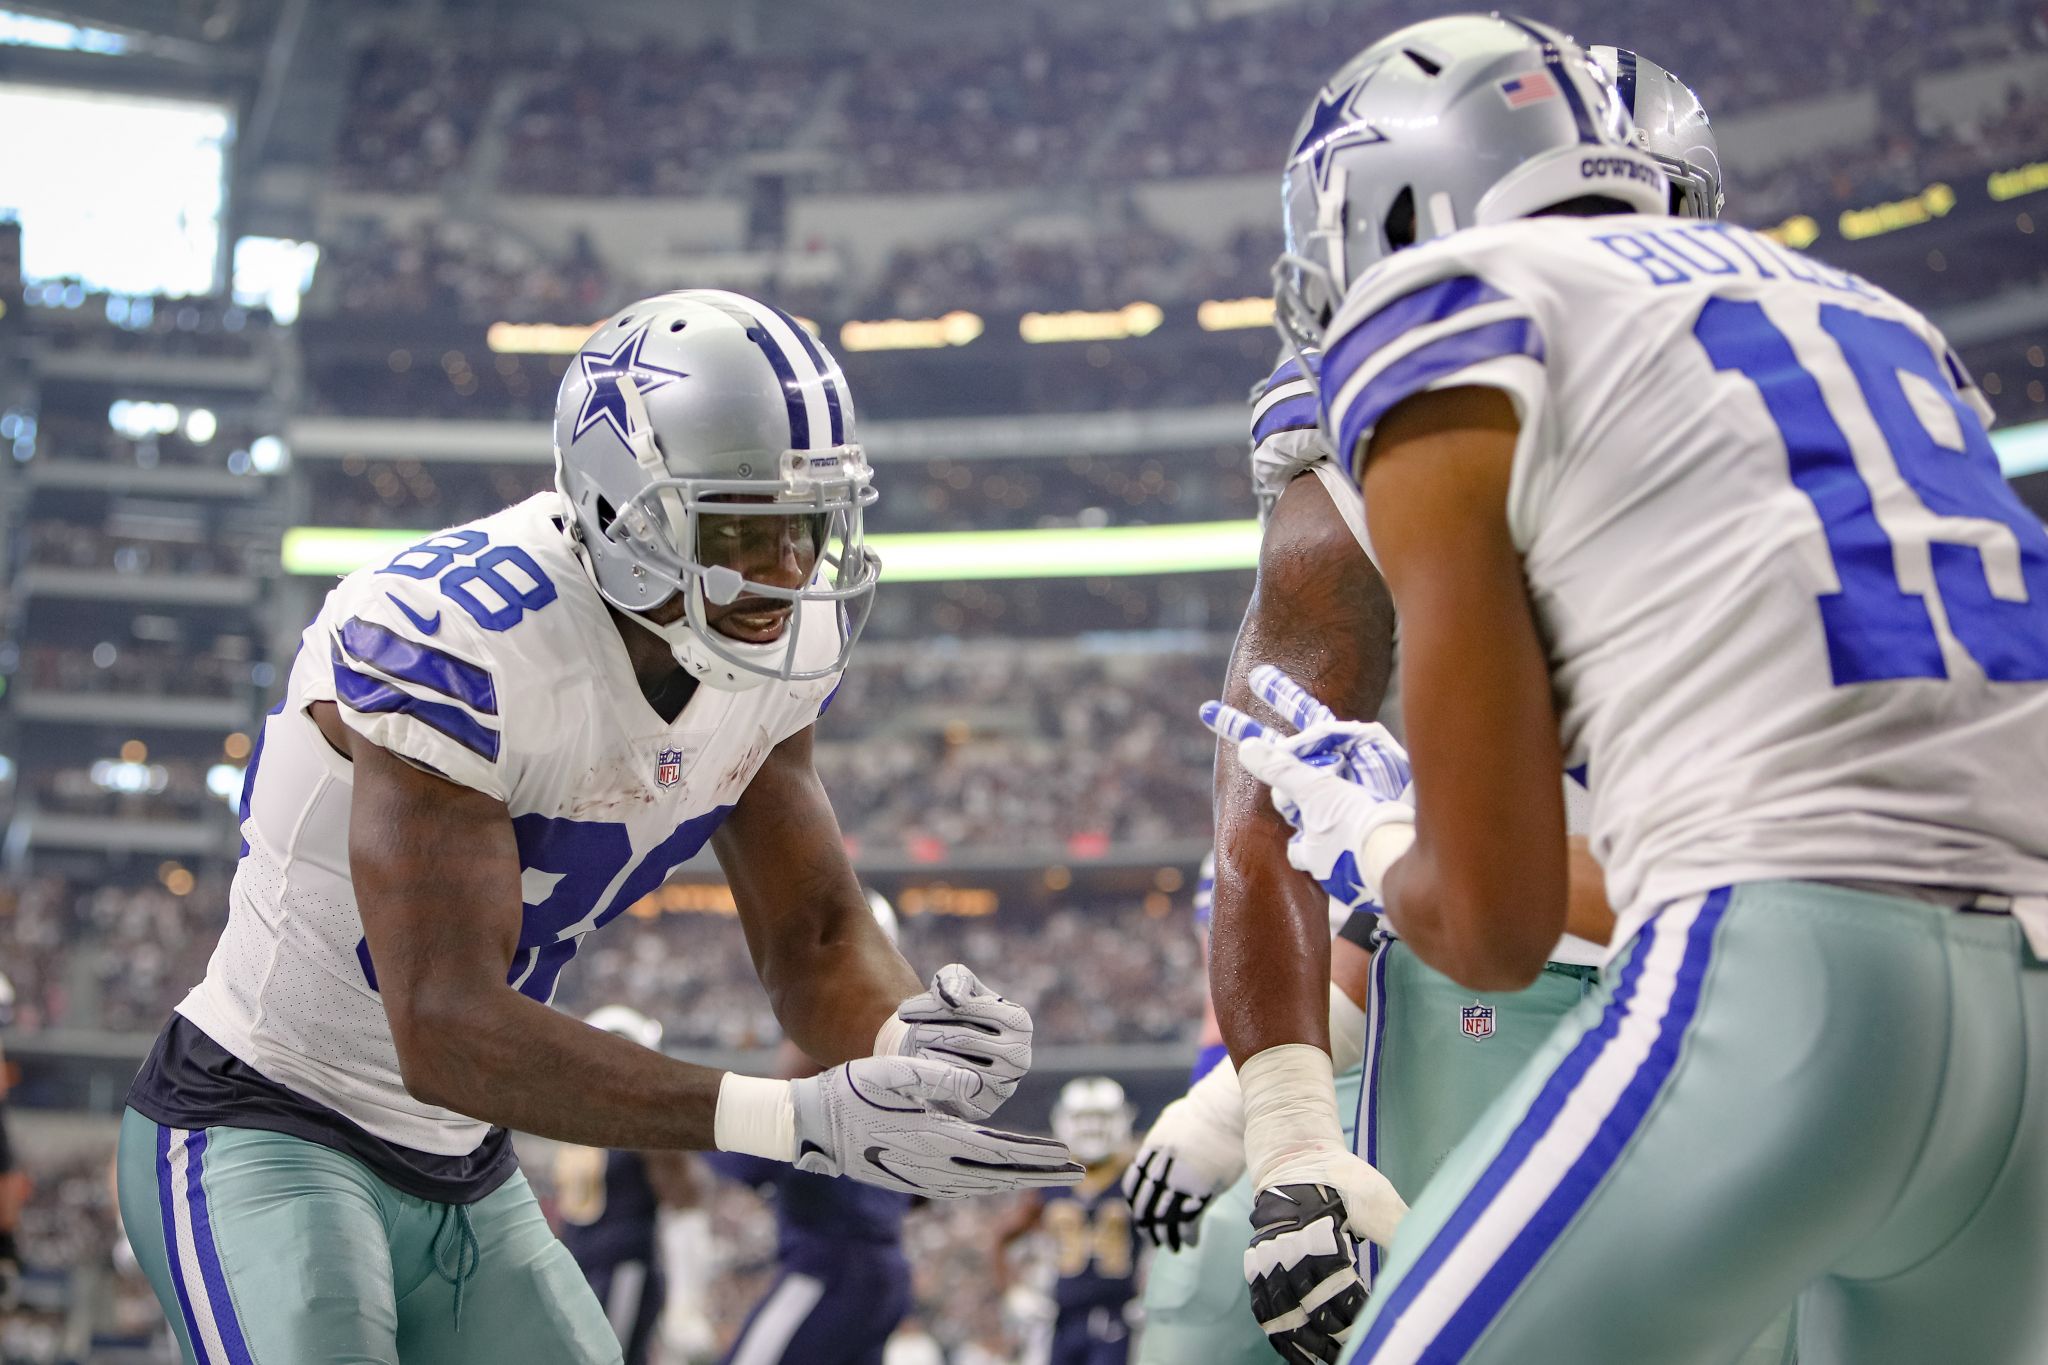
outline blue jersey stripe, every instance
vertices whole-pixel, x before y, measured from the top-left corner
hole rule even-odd
[[[347,653],[359,662],[373,666],[393,678],[423,686],[463,702],[480,713],[495,715],[498,710],[492,675],[485,668],[400,635],[378,623],[352,616],[340,629],[340,640]]]
[[[342,703],[361,713],[391,713],[409,715],[491,762],[496,762],[500,748],[500,732],[485,726],[457,706],[425,700],[400,690],[389,682],[349,668],[337,649],[334,654],[333,665],[337,696]]]
[[[1318,425],[1318,398],[1314,392],[1301,394],[1273,405],[1255,422],[1252,435],[1254,445],[1262,444],[1271,437],[1283,431],[1313,429]]]
[[[1485,361],[1512,355],[1527,355],[1541,361],[1544,355],[1542,337],[1532,320],[1512,317],[1439,338],[1391,364],[1355,395],[1339,420],[1336,451],[1340,461],[1355,480],[1359,474],[1358,443],[1388,410],[1404,399],[1424,391],[1439,380]]]
[[[1321,370],[1329,378],[1320,391],[1331,396],[1338,394],[1353,375],[1380,352],[1414,329],[1443,321],[1473,307],[1502,300],[1506,296],[1475,276],[1453,276],[1421,287],[1394,300],[1348,331],[1333,347]]]
[[[1281,385],[1303,377],[1300,357],[1290,357],[1279,365],[1261,388],[1261,395],[1270,392]],[[1308,377],[1313,380],[1322,372],[1322,354],[1311,350],[1307,355],[1309,368]]]

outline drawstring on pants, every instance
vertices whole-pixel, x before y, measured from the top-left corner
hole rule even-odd
[[[458,1204],[445,1205],[441,1226],[436,1233],[431,1247],[435,1273],[454,1288],[454,1326],[459,1333],[464,1284],[475,1276],[480,1267],[481,1253],[480,1243],[474,1232],[467,1206]],[[444,1249],[451,1212],[456,1226],[452,1268]]]

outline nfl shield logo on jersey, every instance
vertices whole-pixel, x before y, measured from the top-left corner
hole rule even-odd
[[[1493,1035],[1495,1028],[1495,1012],[1492,1006],[1476,1002],[1461,1009],[1462,1025],[1465,1036],[1475,1040],[1483,1040]]]
[[[657,754],[656,780],[659,787],[665,789],[672,787],[682,779],[683,755],[680,750],[673,748],[664,748]]]

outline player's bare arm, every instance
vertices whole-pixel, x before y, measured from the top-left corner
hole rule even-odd
[[[922,984],[887,938],[867,904],[842,843],[839,825],[812,764],[813,731],[807,728],[776,746],[712,842],[729,882],[757,971],[787,1038],[807,1056],[827,1066],[873,1052],[879,1028]]]
[[[1562,763],[1546,661],[1525,591],[1521,560],[1510,537],[1505,508],[1518,425],[1510,400],[1498,389],[1460,388],[1418,395],[1396,407],[1375,428],[1363,473],[1369,526],[1402,618],[1406,738],[1416,777],[1415,843],[1385,874],[1384,899],[1394,927],[1424,961],[1475,991],[1518,989],[1534,980],[1566,924],[1568,869],[1564,806],[1557,776]]]
[[[1212,1000],[1225,1041],[1239,1062],[1271,1046],[1298,1041],[1328,1047],[1326,1015],[1331,964],[1327,901],[1320,887],[1289,865],[1286,846],[1293,830],[1275,809],[1266,785],[1243,769],[1231,744],[1219,745],[1216,772],[1217,859],[1210,970]],[[1296,478],[1281,494],[1262,540],[1258,583],[1232,654],[1224,694],[1225,703],[1266,719],[1277,719],[1253,691],[1247,678],[1257,664],[1277,664],[1346,719],[1371,719],[1383,700],[1391,669],[1394,611],[1388,590],[1317,478]]]
[[[347,731],[330,703],[315,703],[312,714],[331,744],[349,755],[354,768],[350,834],[351,869],[363,925],[407,1089],[416,1098],[504,1127],[595,1147],[710,1148],[722,1072],[665,1057],[522,996],[505,979],[516,949],[522,910],[520,864],[509,814],[500,801],[442,779]]]

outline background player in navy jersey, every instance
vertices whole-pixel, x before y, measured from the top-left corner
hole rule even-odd
[[[582,1270],[620,1342],[625,1365],[647,1365],[667,1298],[668,1277],[656,1231],[661,1210],[695,1205],[700,1182],[687,1154],[674,1151],[607,1150],[566,1143],[557,1150],[554,1166],[555,1208],[561,1223],[561,1240]],[[586,1020],[589,1025],[659,1051],[662,1024],[624,1005],[610,1005],[593,1012]]]
[[[709,1153],[707,1159],[717,1174],[754,1187],[771,1203],[776,1221],[778,1275],[750,1314],[724,1359],[730,1365],[879,1365],[886,1342],[912,1307],[911,1272],[902,1248],[902,1224],[914,1196],[837,1177],[813,1174],[743,1153]],[[786,1040],[780,1050],[780,1073],[793,1078],[816,1074],[821,1067]],[[868,904],[892,945],[897,939],[895,912],[884,897],[869,890]]]
[[[1052,1127],[1088,1170],[1081,1184],[1063,1190],[1026,1193],[999,1232],[995,1261],[998,1290],[1008,1285],[1007,1248],[1032,1230],[1042,1228],[1051,1238],[1055,1278],[1051,1291],[1055,1309],[1049,1365],[1124,1365],[1131,1348],[1133,1305],[1137,1295],[1141,1241],[1119,1183],[1130,1154],[1133,1112],[1120,1085],[1108,1077],[1083,1077],[1065,1084],[1052,1112]]]

